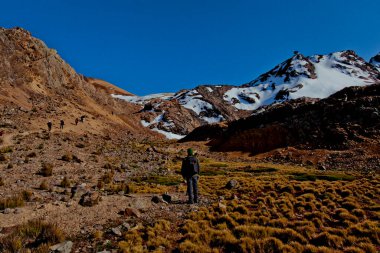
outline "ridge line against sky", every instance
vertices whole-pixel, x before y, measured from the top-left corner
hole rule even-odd
[[[18,26],[25,28],[52,48],[56,49],[63,59],[84,75],[103,79],[138,95],[165,92],[173,92],[203,84],[229,84],[238,85],[249,82],[291,56],[294,49],[307,56],[351,49],[367,60],[380,51],[380,20],[377,13],[380,8],[380,1],[362,0],[358,2],[353,0],[287,1],[273,0],[265,1],[198,1],[150,0],[104,1],[42,0],[30,1],[22,0],[14,3],[8,2],[2,4],[3,13],[0,19],[0,26],[8,28]]]

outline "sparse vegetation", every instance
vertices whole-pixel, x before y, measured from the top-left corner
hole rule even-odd
[[[293,173],[294,179],[300,181],[314,181],[318,179],[318,180],[337,181],[341,180],[346,181],[351,181],[355,179],[355,177],[350,175],[342,174],[319,174],[299,173]]]
[[[62,181],[61,180],[60,186],[64,188],[69,187],[70,187],[71,183],[69,179],[65,176]]]
[[[39,173],[41,175],[45,177],[53,176],[52,175],[53,171],[53,167],[54,167],[52,164],[48,163],[42,163],[41,169]]]
[[[160,221],[153,225],[148,225],[137,231],[126,232],[124,236],[125,240],[119,242],[118,247],[125,252],[136,251],[147,248],[151,251],[162,249],[174,249],[179,252],[317,252],[375,252],[380,245],[379,232],[379,214],[372,208],[379,200],[366,198],[368,194],[375,194],[380,183],[379,179],[360,178],[343,174],[312,173],[300,172],[296,175],[294,172],[282,171],[276,168],[266,167],[255,176],[243,176],[237,167],[238,172],[231,170],[229,175],[240,183],[238,188],[230,190],[224,188],[227,179],[218,175],[201,176],[200,183],[202,197],[216,198],[223,195],[225,209],[216,203],[209,207],[202,207],[196,212],[190,213],[187,219],[178,227],[170,225],[164,227]],[[139,180],[138,184],[149,182],[150,192],[154,192],[156,188],[162,190],[159,179]],[[166,239],[162,241],[160,235],[165,230]],[[307,175],[315,175],[316,179],[308,180]],[[245,168],[245,173],[255,168]],[[150,242],[153,234],[157,240]],[[296,176],[303,176],[300,181]],[[173,239],[180,235],[180,239]]]
[[[13,232],[6,236],[7,237],[0,238],[0,251],[3,252],[49,252],[48,250],[49,246],[63,241],[65,237],[62,231],[54,224],[50,224],[41,220],[33,220],[15,228]]]
[[[0,149],[0,154],[11,153],[13,152],[13,148],[11,147],[4,147]]]
[[[23,206],[25,202],[24,203],[24,198],[22,194],[18,194],[4,199],[0,199],[0,210],[3,210],[7,208],[13,208]]]

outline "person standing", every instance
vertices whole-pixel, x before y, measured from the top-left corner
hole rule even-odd
[[[60,120],[60,129],[63,129],[64,125],[64,120]]]
[[[190,147],[187,151],[187,157],[184,158],[182,162],[181,173],[184,179],[186,180],[187,186],[188,204],[198,203],[198,184],[200,169],[199,161],[194,155],[193,151]]]

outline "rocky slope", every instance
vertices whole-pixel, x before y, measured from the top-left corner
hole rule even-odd
[[[183,90],[174,94],[156,94],[143,97],[115,95],[113,96],[133,103],[140,104],[142,109],[139,114],[143,125],[151,129],[165,134],[169,138],[181,138],[187,134],[196,127],[207,124],[234,120],[252,115],[252,111],[264,106],[304,97],[315,98],[324,98],[346,87],[353,86],[363,86],[375,83],[380,80],[380,73],[376,66],[376,57],[369,63],[352,51],[348,50],[324,55],[316,55],[307,57],[297,52],[290,58],[254,80],[241,86],[220,85],[214,86],[199,86],[190,90]]]
[[[20,28],[8,29],[0,28],[0,109],[1,113],[0,126],[8,126],[8,129],[16,128],[20,131],[33,131],[45,127],[48,120],[52,120],[55,127],[61,118],[66,121],[66,125],[70,126],[76,118],[82,115],[86,116],[92,122],[85,131],[97,133],[109,132],[108,128],[115,129],[119,128],[133,132],[146,133],[133,113],[138,110],[138,106],[112,98],[109,94],[115,94],[132,95],[119,88],[102,80],[85,77],[79,74],[59,56],[56,50],[49,48],[40,40],[35,38],[27,31]],[[73,127],[73,131],[78,130]]]
[[[380,148],[380,83],[363,87],[349,87],[342,90],[325,99],[298,99],[279,104],[268,106],[263,110],[247,118],[234,121],[224,125],[203,126],[196,129],[181,141],[199,141],[210,140],[209,144],[213,150],[224,151],[243,151],[256,154],[290,146],[303,150],[325,149],[330,150],[344,150],[361,149],[362,155],[369,153],[375,167],[380,168],[380,157],[378,156]]]

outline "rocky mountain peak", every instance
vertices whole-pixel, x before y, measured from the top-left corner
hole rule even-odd
[[[315,99],[325,98],[346,87],[353,86],[365,86],[378,82],[380,78],[380,72],[372,65],[359,56],[352,50],[346,50],[323,55],[306,56],[297,51],[288,59],[277,65],[272,69],[250,82],[241,86],[221,85],[206,85],[187,90],[182,90],[177,93],[167,96],[163,94],[150,95],[143,97],[119,97],[133,103],[149,104],[154,110],[142,110],[141,115],[145,125],[152,127],[156,131],[164,131],[168,133],[174,133],[183,136],[189,133],[193,127],[213,123],[234,120],[251,115],[254,110],[273,104],[285,102],[294,99],[300,99],[304,97]],[[189,120],[183,120],[179,117],[169,116],[174,113],[187,116]],[[169,111],[162,106],[168,106],[170,103],[176,110]]]
[[[303,55],[297,51],[295,51],[293,56],[285,61],[276,66],[271,70],[261,75],[256,79],[250,82],[249,85],[252,86],[258,85],[258,84],[267,82],[271,85],[276,83],[276,79],[280,78],[287,82],[291,81],[291,79],[302,76],[313,79],[315,79],[316,75],[314,65],[311,63],[309,58]]]
[[[378,53],[378,54],[371,58],[369,62],[371,64],[380,71],[380,53]]]

